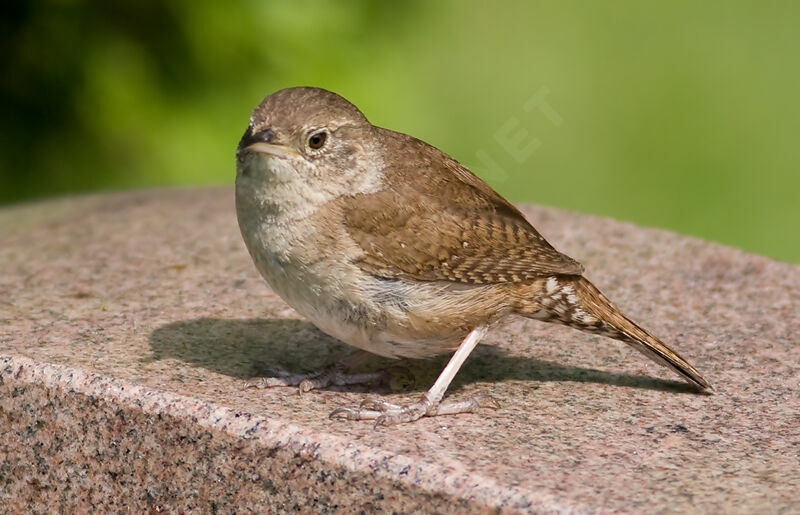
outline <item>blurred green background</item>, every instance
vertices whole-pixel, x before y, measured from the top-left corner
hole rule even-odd
[[[336,91],[358,105],[373,123],[413,134],[454,155],[509,198],[609,216],[707,238],[791,262],[800,262],[800,99],[800,8],[796,2],[507,2],[269,2],[265,1],[67,1],[5,2],[0,9],[2,144],[0,148],[0,204],[85,191],[175,185],[231,184],[234,178],[234,150],[252,109],[266,93],[293,85],[316,85]]]

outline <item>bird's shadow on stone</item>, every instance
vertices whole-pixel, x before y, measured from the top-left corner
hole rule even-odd
[[[306,373],[321,369],[343,358],[351,351],[350,347],[323,333],[309,322],[293,319],[232,319],[201,318],[166,324],[154,330],[149,337],[152,354],[148,361],[172,358],[222,374],[242,379],[251,379],[270,375],[272,369],[281,369],[293,373]],[[454,391],[469,383],[520,380],[535,382],[587,382],[682,393],[697,393],[696,389],[687,383],[644,376],[615,373],[511,355],[504,349],[487,345],[479,345],[456,376],[450,390]],[[432,385],[450,357],[445,356],[424,360],[394,360],[376,357],[359,367],[357,371],[389,370],[393,375],[409,376],[400,380],[401,386],[391,384],[330,388],[336,390],[381,392],[402,390],[425,391]]]

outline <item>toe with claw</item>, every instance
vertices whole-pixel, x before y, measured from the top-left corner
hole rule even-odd
[[[457,402],[453,401],[437,402],[426,393],[422,400],[405,406],[401,406],[380,400],[369,399],[364,401],[356,408],[344,407],[336,409],[330,415],[330,419],[339,418],[349,420],[375,420],[375,426],[386,426],[415,421],[425,416],[453,415],[463,413],[472,413],[484,406],[499,407],[499,403],[493,398],[486,396],[480,396]]]

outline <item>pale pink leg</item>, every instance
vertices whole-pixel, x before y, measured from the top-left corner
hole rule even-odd
[[[413,421],[425,416],[448,415],[475,411],[487,399],[483,398],[475,398],[459,402],[442,402],[444,394],[458,371],[466,359],[486,332],[487,327],[479,327],[470,332],[458,348],[434,384],[424,395],[421,401],[405,406],[401,406],[382,401],[366,401],[357,408],[339,408],[331,413],[331,418],[342,418],[352,420],[376,420],[376,425],[389,425]]]

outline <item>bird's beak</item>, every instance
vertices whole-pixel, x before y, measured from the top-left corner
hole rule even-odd
[[[249,151],[266,154],[278,157],[287,157],[296,154],[288,148],[282,145],[259,142],[260,143],[254,143],[236,152]]]
[[[270,129],[265,129],[254,133],[251,127],[249,127],[241,139],[237,148],[237,156],[241,156],[245,152],[256,152],[284,158],[297,153],[286,146],[275,142],[275,132]]]

